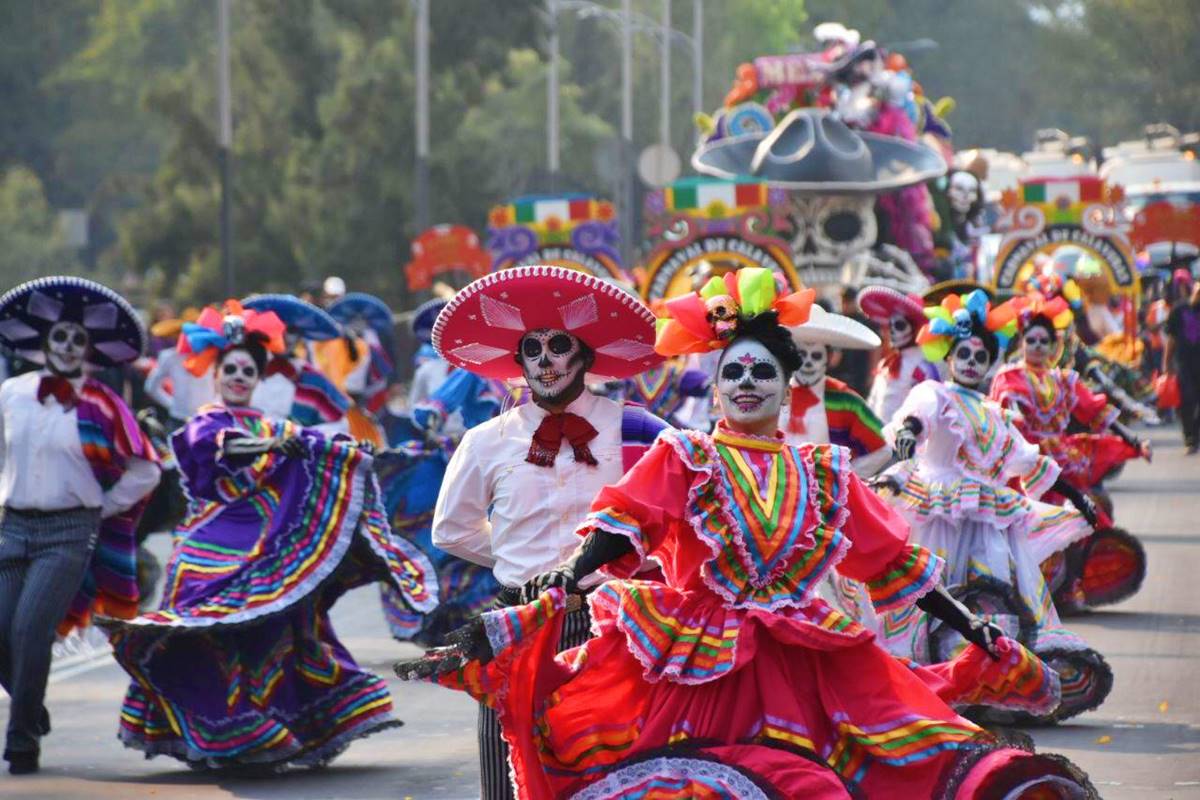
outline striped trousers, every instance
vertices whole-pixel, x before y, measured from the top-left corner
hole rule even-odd
[[[11,697],[6,752],[36,752],[48,725],[43,706],[56,630],[84,579],[99,530],[100,510],[79,508],[45,515],[2,509],[0,519],[0,683]]]
[[[493,709],[481,704],[478,719],[478,735],[481,776],[481,800],[514,800],[514,792],[509,778],[508,747],[502,737],[497,715]],[[590,615],[585,601],[583,607],[566,615],[559,645],[559,652],[581,645],[590,638]]]

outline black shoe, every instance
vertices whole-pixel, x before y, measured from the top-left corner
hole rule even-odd
[[[51,725],[50,716],[47,708],[43,706],[40,714],[36,732],[37,736],[42,737],[47,736],[51,731]]]
[[[6,752],[4,758],[9,761],[9,773],[13,775],[19,775],[32,774],[38,772],[39,768],[39,754],[35,751],[24,751],[20,752]]]
[[[1186,446],[1186,455],[1194,455],[1200,450],[1200,446],[1196,444],[1190,444]]]

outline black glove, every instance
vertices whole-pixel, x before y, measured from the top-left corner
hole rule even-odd
[[[550,588],[560,587],[571,593],[578,592],[578,582],[601,567],[628,553],[634,547],[627,537],[601,530],[593,530],[566,562],[553,570],[537,575],[522,587],[522,602],[530,602]]]
[[[403,680],[425,679],[461,669],[470,661],[477,661],[484,665],[490,662],[494,656],[482,619],[477,617],[465,625],[446,634],[447,646],[428,650],[421,658],[404,660],[393,663],[394,673]]]
[[[963,636],[969,642],[983,648],[993,660],[1000,656],[995,641],[1006,634],[999,627],[976,616],[939,585],[934,590],[926,594],[916,601],[917,606],[931,615],[941,620]]]
[[[1068,499],[1083,516],[1090,526],[1094,529],[1098,528],[1100,524],[1097,508],[1091,497],[1077,489],[1061,474],[1050,489]]]
[[[912,458],[918,444],[919,437],[923,430],[922,422],[913,417],[907,417],[903,422],[902,427],[897,431],[895,445],[895,449],[897,460],[904,461]]]
[[[378,453],[375,444],[366,440],[359,440],[357,444],[358,449],[367,455],[374,456]]]
[[[303,441],[298,435],[277,437],[271,449],[287,458],[302,458],[307,454],[307,450]]]

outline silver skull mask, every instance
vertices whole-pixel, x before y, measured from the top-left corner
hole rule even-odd
[[[69,377],[77,376],[81,373],[91,339],[86,330],[75,322],[58,322],[53,325],[47,334],[44,345],[46,364],[50,371],[56,374]]]

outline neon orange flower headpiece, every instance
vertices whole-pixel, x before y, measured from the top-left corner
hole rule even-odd
[[[1013,298],[1000,307],[1010,306],[1020,328],[1023,332],[1033,320],[1039,317],[1043,317],[1050,321],[1056,331],[1061,331],[1069,328],[1074,319],[1073,311],[1067,299],[1062,294],[1048,299],[1048,298],[1037,292]]]
[[[177,345],[178,352],[185,357],[184,366],[194,375],[202,376],[222,353],[251,341],[256,342],[272,353],[281,353],[285,351],[284,334],[287,325],[273,312],[260,312],[244,309],[237,300],[227,300],[221,310],[211,306],[205,308],[194,323],[184,323]]]
[[[788,328],[807,322],[815,296],[814,290],[808,289],[780,296],[773,271],[765,268],[748,267],[709,280],[700,291],[674,298],[666,302],[663,310],[665,315],[657,321],[657,336],[655,349],[660,355],[669,356],[708,352],[723,349],[736,337],[738,319],[749,319],[769,311],[776,312],[780,324]]]
[[[964,295],[950,294],[943,298],[940,304],[924,308],[924,313],[929,322],[919,330],[916,340],[928,361],[935,362],[943,360],[957,342],[978,335],[985,331],[995,336],[1001,352],[1016,331],[1016,311],[1008,303],[993,310],[986,294],[981,290],[976,290]]]

